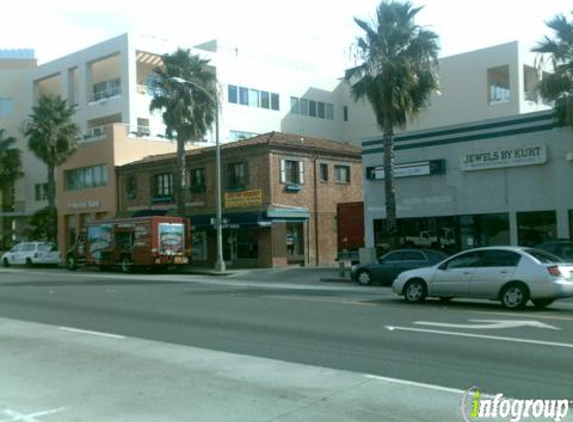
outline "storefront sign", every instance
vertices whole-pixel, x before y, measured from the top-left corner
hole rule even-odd
[[[263,199],[262,196],[262,189],[251,190],[238,192],[229,192],[225,193],[225,207],[229,208],[238,207],[258,207],[262,206]]]
[[[99,200],[90,200],[92,201],[73,202],[69,202],[68,204],[68,208],[73,210],[84,209],[93,208],[97,208],[101,207],[101,201]]]
[[[487,151],[464,154],[461,158],[460,165],[461,170],[467,171],[520,166],[537,165],[547,163],[547,147],[544,145],[533,145],[531,146],[491,150]]]
[[[428,160],[430,161],[425,161],[409,163],[396,164],[394,167],[394,178],[410,177],[417,176],[422,176],[434,174],[445,174],[445,164],[444,160]],[[384,166],[378,166],[376,167],[371,167],[367,169],[367,178],[373,180],[384,180]]]

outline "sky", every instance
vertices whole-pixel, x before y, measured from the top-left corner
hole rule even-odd
[[[326,66],[343,67],[350,62],[350,49],[360,32],[352,17],[369,20],[374,14],[379,0],[204,0],[165,0],[150,2],[146,0],[98,0],[94,2],[73,0],[16,0],[2,7],[2,22],[0,26],[0,49],[30,48],[35,50],[39,63],[44,63],[124,33],[129,32],[170,40],[185,48],[215,38],[290,57],[299,56],[324,62]],[[573,1],[554,0],[411,0],[415,6],[424,6],[415,21],[440,35],[442,57],[512,41],[519,40],[531,46],[544,35],[552,35],[544,23],[560,12],[570,17]]]

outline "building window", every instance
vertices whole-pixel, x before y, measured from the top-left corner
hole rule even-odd
[[[320,166],[320,180],[325,182],[328,181],[328,164],[324,163],[321,163]]]
[[[279,95],[275,93],[271,93],[271,109],[274,110],[278,111],[280,108],[279,99]]]
[[[249,89],[244,87],[239,87],[239,103],[242,105],[248,105],[249,103]]]
[[[347,105],[343,106],[343,119],[346,123],[348,121],[349,117],[349,110]]]
[[[251,107],[258,107],[260,106],[259,97],[259,90],[249,89],[249,104],[247,104]]]
[[[262,108],[269,109],[270,107],[270,96],[269,92],[265,91],[261,91],[260,94],[260,107]]]
[[[0,116],[9,116],[13,111],[14,106],[13,103],[13,99],[11,98],[0,98]]]
[[[196,169],[191,169],[190,174],[190,188],[191,192],[199,193],[201,192],[205,192],[206,188],[206,183],[205,168],[194,168]]]
[[[304,183],[304,164],[302,161],[286,160],[281,160],[281,168],[280,179],[281,183],[285,184],[289,184],[300,185]]]
[[[48,199],[48,183],[43,183],[41,184],[35,184],[35,200],[38,201],[43,201]]]
[[[317,115],[317,105],[316,101],[309,100],[309,116],[314,117],[318,116]]]
[[[267,91],[263,91],[246,87],[232,85],[228,85],[228,99],[229,103],[238,104],[258,108],[270,109],[275,110],[279,110],[279,95],[276,93],[271,93]]]
[[[229,85],[228,88],[228,102],[236,104],[237,102],[237,86],[231,85]]]
[[[137,196],[137,180],[135,175],[128,175],[126,179],[126,198],[129,199],[135,199]]]
[[[326,119],[330,120],[334,120],[334,105],[329,103],[326,103]]]
[[[326,112],[325,111],[325,103],[321,102],[319,102],[317,103],[318,107],[318,117],[324,120]]]
[[[344,165],[336,165],[334,169],[335,173],[335,181],[338,183],[350,183],[350,166]]]
[[[509,65],[495,67],[487,70],[489,97],[489,102],[493,104],[498,103],[502,103],[510,101],[510,86]]]
[[[121,83],[120,78],[112,79],[94,84],[93,87],[94,97],[94,101],[112,97],[121,94]]]
[[[107,165],[99,165],[97,166],[67,170],[65,172],[65,190],[78,190],[106,186],[108,181],[107,172]]]
[[[172,173],[164,173],[162,174],[157,174],[153,176],[153,197],[156,199],[171,199],[173,192],[173,180]]]
[[[291,113],[296,114],[300,114],[299,105],[299,99],[295,97],[291,97]]]
[[[232,130],[231,129],[229,138],[231,141],[235,141],[247,139],[257,136],[258,136],[258,133],[249,132],[243,131],[238,131]]]
[[[230,189],[240,189],[245,187],[248,185],[247,164],[248,163],[242,162],[232,163],[228,164],[228,180],[227,187]]]

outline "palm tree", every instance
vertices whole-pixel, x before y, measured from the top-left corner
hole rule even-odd
[[[41,96],[28,121],[24,125],[24,133],[28,140],[28,147],[32,153],[46,164],[48,169],[48,184],[47,189],[50,229],[49,240],[56,242],[57,230],[57,217],[55,187],[55,172],[56,166],[61,165],[73,154],[77,147],[76,139],[79,129],[72,119],[76,109],[72,106],[68,105],[67,101],[55,96]]]
[[[214,121],[218,104],[216,75],[210,65],[208,60],[201,59],[198,55],[191,55],[189,50],[179,49],[172,54],[166,54],[162,56],[163,65],[153,70],[158,76],[154,91],[154,96],[150,105],[150,111],[161,110],[164,123],[166,127],[165,134],[168,139],[175,139],[177,143],[177,171],[174,178],[175,194],[178,215],[184,216],[187,188],[185,156],[185,143],[202,140]]]
[[[15,147],[16,141],[15,137],[4,137],[4,130],[0,129],[0,192],[2,200],[2,208],[0,211],[7,212],[13,211],[13,207],[11,191],[13,185],[16,180],[24,174],[21,171],[21,151]],[[11,219],[3,218],[3,237],[0,241],[0,249],[3,249],[10,237],[11,227]]]
[[[538,86],[539,91],[543,99],[555,102],[555,115],[556,119],[559,124],[573,126],[573,23],[568,21],[564,15],[560,14],[555,16],[553,19],[547,22],[547,26],[554,31],[554,40],[546,36],[531,50],[541,54],[538,67],[542,70],[546,66],[547,58],[553,68],[554,73],[545,74]]]
[[[434,33],[415,24],[414,18],[422,8],[414,8],[410,2],[383,1],[377,8],[376,17],[370,22],[355,18],[356,23],[365,33],[357,39],[356,48],[357,57],[363,63],[346,71],[345,79],[350,83],[352,95],[356,99],[368,99],[375,114],[377,123],[383,133],[385,197],[386,211],[386,235],[391,244],[395,247],[397,234],[396,211],[396,196],[394,182],[394,128],[405,128],[408,117],[416,114],[426,105],[431,93],[438,88],[437,65],[439,46],[439,37]]]

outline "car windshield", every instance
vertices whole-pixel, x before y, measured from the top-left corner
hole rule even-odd
[[[529,248],[524,250],[524,252],[533,257],[541,263],[546,264],[556,263],[560,263],[564,262],[562,259],[546,251],[538,249]]]
[[[43,252],[52,252],[57,250],[55,245],[51,243],[39,243],[37,247],[38,251]]]

